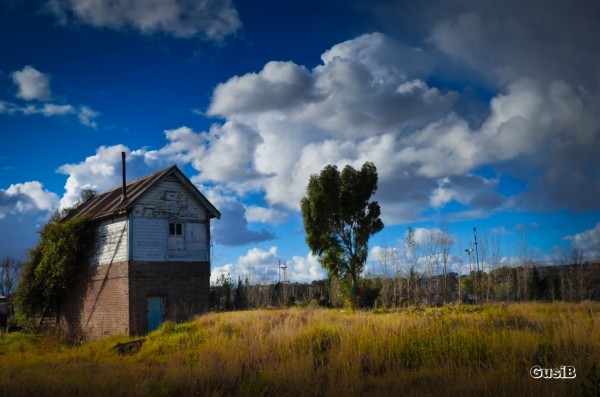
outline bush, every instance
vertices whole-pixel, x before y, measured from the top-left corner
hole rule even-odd
[[[86,218],[79,218],[60,223],[48,223],[42,231],[38,245],[30,251],[28,260],[24,265],[22,276],[15,295],[15,304],[20,315],[28,319],[47,308],[56,310],[60,301],[68,289],[73,285],[80,273],[83,265],[87,262],[93,250],[95,233],[92,223]]]

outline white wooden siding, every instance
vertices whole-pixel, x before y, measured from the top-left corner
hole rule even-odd
[[[166,245],[167,241],[167,225],[166,220],[158,218],[142,217],[135,217],[131,220],[133,225],[132,232],[132,243],[133,260],[138,261],[163,261],[167,259]]]
[[[186,244],[187,248],[191,251],[200,251],[208,249],[208,238],[207,233],[206,224],[196,223],[187,223],[185,230]]]
[[[169,177],[140,197],[134,207],[132,214],[132,259],[136,261],[209,261],[208,220],[207,211],[185,187],[174,177]],[[183,224],[183,236],[168,236],[168,222],[175,222]]]
[[[95,253],[89,262],[94,265],[115,263],[128,260],[128,220],[124,217],[121,218],[108,220],[101,222],[97,229],[96,240],[96,248]]]
[[[191,220],[202,221],[207,219],[207,211],[181,183],[174,177],[169,177],[140,197],[134,207],[133,212],[133,216],[139,216],[159,218],[168,218],[172,221],[177,220]],[[176,193],[176,200],[167,200],[166,192],[171,192]]]

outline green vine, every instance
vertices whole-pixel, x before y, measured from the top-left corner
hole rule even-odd
[[[22,276],[16,292],[15,303],[20,314],[26,318],[30,318],[47,309],[58,310],[58,306],[61,300],[77,279],[93,251],[95,234],[93,224],[86,218],[77,218],[69,221],[54,223],[48,223],[42,231],[38,245],[30,251],[28,260],[24,265]]]

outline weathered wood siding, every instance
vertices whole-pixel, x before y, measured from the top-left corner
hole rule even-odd
[[[132,231],[132,260],[137,261],[209,261],[208,220],[207,211],[183,185],[174,177],[169,177],[140,197],[134,207],[131,215]],[[169,236],[169,226],[171,222],[181,223],[183,227],[182,236]]]
[[[100,223],[97,229],[96,240],[96,247],[95,252],[90,261],[90,264],[97,265],[109,264],[128,260],[128,235],[128,222],[126,217],[106,220]]]
[[[132,225],[132,252],[134,261],[162,261],[166,260],[167,253],[166,249],[167,233],[167,224],[164,219],[147,217],[133,217],[131,221]]]

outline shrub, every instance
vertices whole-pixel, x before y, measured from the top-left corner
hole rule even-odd
[[[93,224],[86,218],[78,218],[60,223],[48,223],[42,231],[38,245],[30,251],[28,260],[24,265],[22,276],[16,292],[15,301],[16,307],[20,314],[26,318],[30,318],[43,310],[48,308],[56,310],[61,299],[65,293],[75,282],[81,271],[82,264],[87,263],[93,248],[94,232]]]

